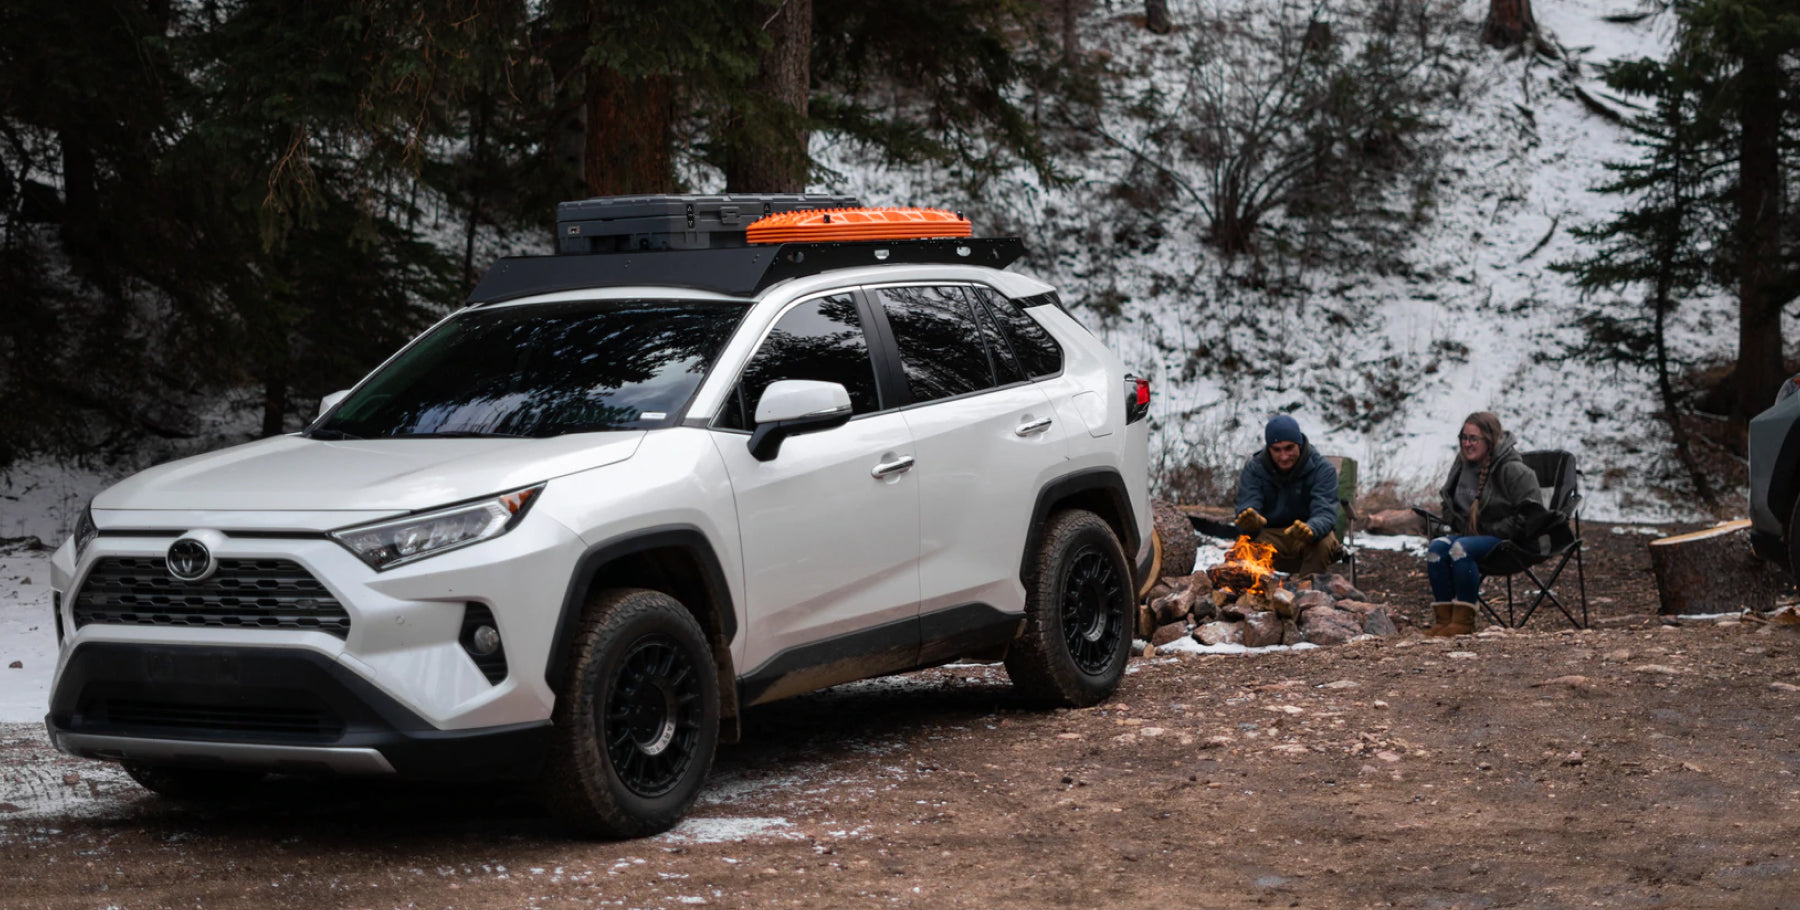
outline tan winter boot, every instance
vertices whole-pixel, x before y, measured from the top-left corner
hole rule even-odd
[[[1451,624],[1453,602],[1435,602],[1431,604],[1434,615],[1434,623],[1422,632],[1429,637],[1443,637],[1453,634],[1447,630]]]
[[[1454,600],[1450,605],[1451,611],[1451,617],[1449,623],[1442,634],[1446,636],[1459,636],[1471,634],[1474,630],[1476,607],[1472,604]]]

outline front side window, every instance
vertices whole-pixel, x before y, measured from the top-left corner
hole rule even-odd
[[[669,426],[687,404],[745,310],[745,303],[647,299],[541,304],[473,310],[446,321],[374,375],[306,435],[323,439],[470,436],[548,437],[566,434]]]
[[[809,380],[837,382],[847,389],[855,416],[880,409],[869,347],[854,295],[843,293],[801,302],[782,315],[745,368],[743,376],[728,399],[716,425],[732,429],[748,429],[753,425],[755,410],[767,385],[780,380]]]
[[[982,330],[961,287],[900,287],[876,289],[875,294],[893,331],[912,402],[921,403],[975,392],[995,386],[994,368],[982,338]]]

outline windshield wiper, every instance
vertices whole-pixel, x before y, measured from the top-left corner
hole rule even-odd
[[[362,440],[362,437],[339,430],[326,428],[313,429],[307,434],[308,438],[324,440]]]
[[[495,432],[473,431],[437,431],[433,432],[421,432],[397,434],[386,438],[531,438],[523,434]]]

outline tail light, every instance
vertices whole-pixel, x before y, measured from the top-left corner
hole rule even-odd
[[[1150,383],[1148,379],[1131,376],[1126,376],[1125,383],[1126,423],[1134,423],[1142,419],[1147,415],[1151,398]]]

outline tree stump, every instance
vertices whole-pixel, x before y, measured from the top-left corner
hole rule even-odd
[[[1170,503],[1162,500],[1152,500],[1154,528],[1161,545],[1161,574],[1165,576],[1184,577],[1193,573],[1198,549],[1198,538],[1192,524],[1185,515]]]
[[[1786,588],[1786,579],[1775,569],[1752,553],[1748,534],[1750,523],[1747,519],[1723,523],[1715,527],[1649,542],[1648,549],[1660,599],[1659,615],[1703,615],[1740,612],[1746,610],[1765,612],[1773,609],[1776,596]]]

